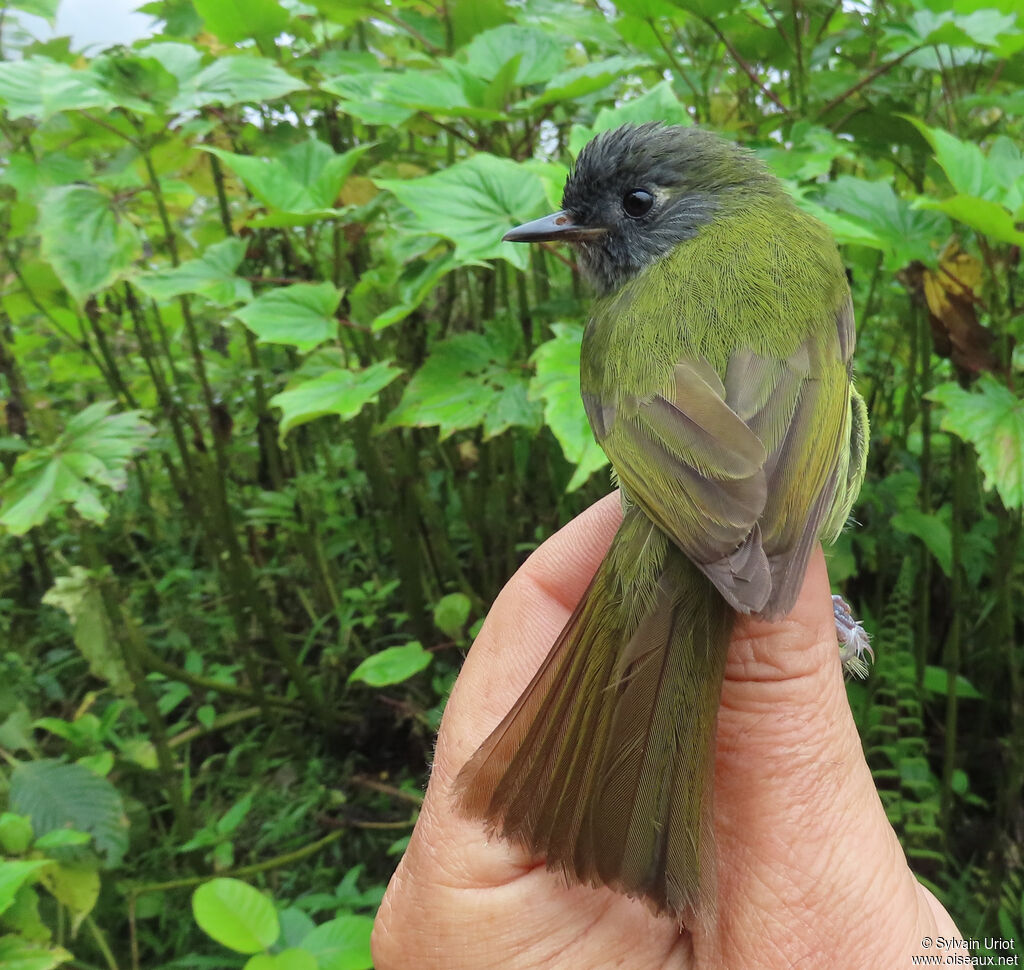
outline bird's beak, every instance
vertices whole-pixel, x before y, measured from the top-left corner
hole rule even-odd
[[[602,235],[607,231],[604,227],[583,226],[574,221],[569,212],[563,210],[526,223],[512,229],[503,236],[503,241],[516,242],[571,241]]]

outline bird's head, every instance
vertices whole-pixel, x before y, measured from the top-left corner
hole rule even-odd
[[[757,158],[748,151],[700,128],[671,126],[653,122],[638,126],[629,125],[598,135],[584,147],[565,185],[561,211],[515,228],[506,234],[503,239],[516,242],[565,241],[575,246],[581,268],[601,294],[612,292],[641,270],[693,236],[722,210],[733,210],[753,195],[778,190],[778,183]]]

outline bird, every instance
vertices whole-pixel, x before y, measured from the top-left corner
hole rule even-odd
[[[493,834],[533,852],[572,883],[611,887],[684,924],[715,919],[716,870],[711,801],[715,727],[731,630],[739,614],[777,620],[792,610],[815,543],[834,541],[844,528],[865,473],[869,419],[853,383],[854,315],[847,274],[829,229],[800,208],[756,154],[703,128],[650,122],[602,132],[585,145],[567,179],[560,211],[514,228],[503,237],[510,242],[567,242],[596,294],[584,332],[580,366],[581,395],[592,432],[609,459],[622,496],[623,518],[607,555],[547,657],[515,705],[460,771],[454,784],[457,807]]]

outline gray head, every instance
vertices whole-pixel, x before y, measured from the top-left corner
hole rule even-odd
[[[505,238],[511,241],[565,240],[575,245],[581,267],[601,294],[613,291],[638,272],[693,236],[723,208],[731,208],[754,194],[778,191],[778,183],[751,153],[704,130],[690,127],[665,126],[655,122],[638,126],[628,125],[599,135],[586,145],[566,183],[562,199],[563,211],[512,230]]]

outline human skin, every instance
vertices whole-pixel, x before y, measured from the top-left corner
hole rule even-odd
[[[780,623],[742,617],[732,637],[718,722],[714,804],[718,865],[718,913],[707,925],[683,929],[672,919],[653,915],[643,904],[603,888],[573,886],[520,848],[487,836],[480,822],[459,816],[452,789],[459,770],[515,702],[550,649],[607,550],[621,516],[617,493],[599,501],[540,547],[502,590],[467,658],[445,711],[421,815],[380,909],[372,937],[376,970],[471,970],[533,968],[587,970],[612,967],[717,970],[838,967],[897,969],[910,966],[910,955],[932,953],[922,939],[960,936],[947,912],[913,876],[875,790],[846,699],[824,558],[817,549],[795,608]]]

